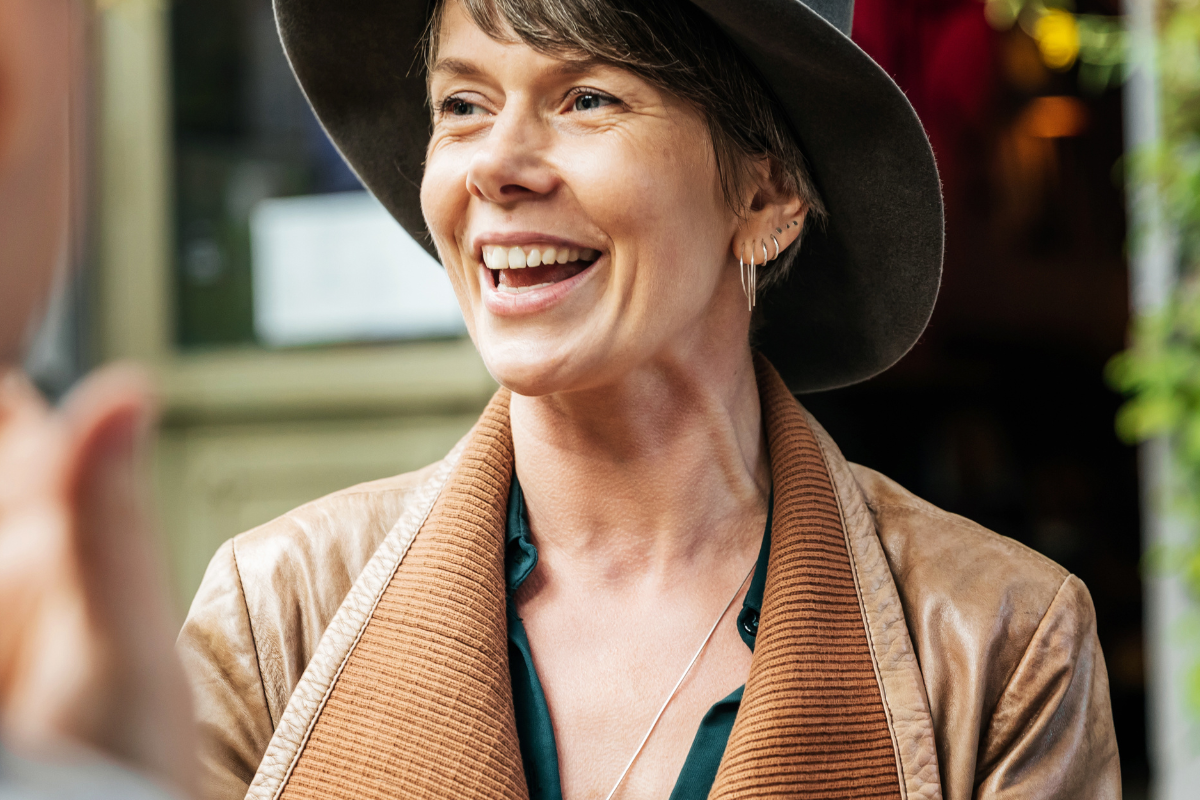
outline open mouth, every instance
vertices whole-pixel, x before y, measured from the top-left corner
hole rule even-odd
[[[495,288],[502,293],[519,294],[550,286],[578,275],[597,261],[601,255],[599,251],[590,249],[532,245],[521,247],[483,246],[482,251],[484,264],[488,269]]]

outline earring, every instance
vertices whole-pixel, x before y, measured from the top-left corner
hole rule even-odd
[[[749,289],[749,309],[752,311],[756,303],[757,283],[757,271],[755,259],[755,254],[753,245],[750,246],[751,256],[749,266],[749,277],[748,281]]]
[[[745,245],[743,244],[739,250],[739,274],[742,288],[744,293],[749,297],[747,286],[746,266],[744,260]]]
[[[778,241],[774,235],[771,236],[775,248],[775,252],[772,260],[777,259],[779,255],[779,245]]]

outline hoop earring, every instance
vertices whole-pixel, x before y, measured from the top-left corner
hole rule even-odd
[[[775,253],[772,259],[773,260],[778,258],[780,249],[778,241],[773,234],[771,237],[773,241],[775,249]]]

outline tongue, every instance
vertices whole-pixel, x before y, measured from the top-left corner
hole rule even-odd
[[[590,265],[581,261],[575,261],[564,264],[557,264],[519,269],[509,269],[499,270],[499,285],[509,287],[525,287],[558,282],[565,280],[583,271]]]

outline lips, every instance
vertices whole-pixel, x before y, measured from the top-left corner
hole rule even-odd
[[[498,291],[508,294],[519,294],[550,286],[575,276],[591,266],[601,255],[594,249],[535,244],[509,247],[486,245],[482,248],[484,264],[491,272],[493,284]]]

